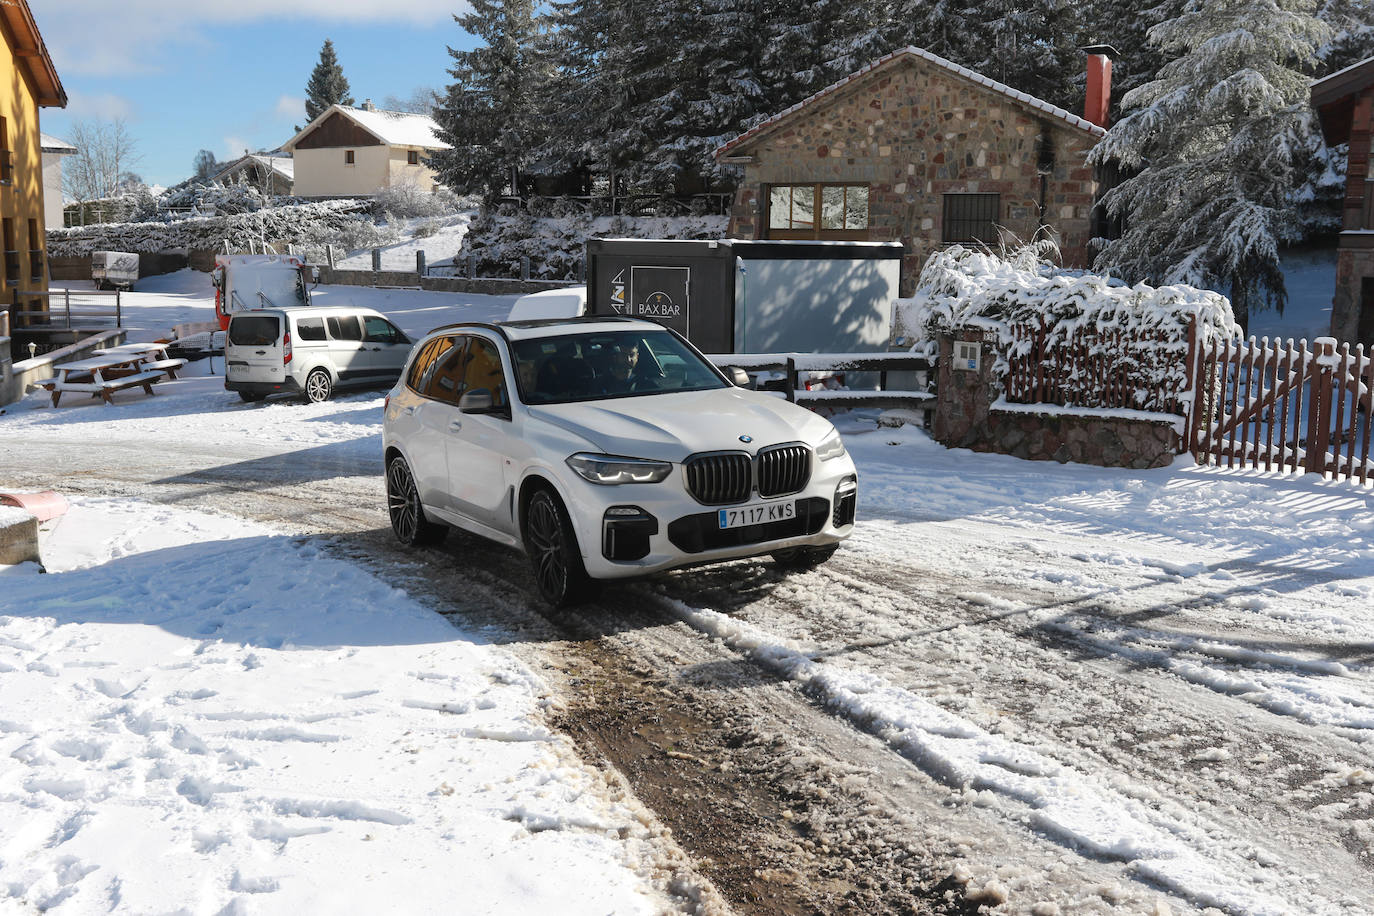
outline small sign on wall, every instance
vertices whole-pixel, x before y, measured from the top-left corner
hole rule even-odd
[[[963,341],[954,341],[953,346],[953,368],[958,370],[975,371],[979,370],[981,345],[977,342]]]

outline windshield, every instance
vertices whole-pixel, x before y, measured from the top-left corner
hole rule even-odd
[[[675,336],[665,331],[619,331],[577,334],[514,342],[511,349],[521,395],[525,404],[538,405],[728,387],[715,370]]]

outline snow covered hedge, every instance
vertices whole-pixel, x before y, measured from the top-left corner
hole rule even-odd
[[[724,237],[728,227],[728,216],[651,217],[596,217],[586,216],[534,217],[523,211],[511,213],[485,211],[469,225],[462,255],[477,258],[476,275],[487,277],[521,277],[522,258],[530,257],[532,278],[576,281],[586,239],[597,238],[717,239]]]
[[[346,234],[364,222],[371,226],[371,201],[349,199],[265,208],[255,211],[222,216],[194,217],[173,222],[144,222],[118,223],[48,230],[48,255],[56,257],[84,255],[96,250],[148,252],[182,249],[203,249],[220,250],[227,239],[232,250],[243,251],[264,241],[302,244],[327,236]]]
[[[1241,337],[1228,299],[1214,292],[1181,285],[1154,287],[1141,283],[1131,287],[1109,277],[1060,268],[1043,259],[1047,248],[1033,244],[1004,255],[956,246],[934,253],[924,265],[913,298],[897,300],[894,314],[895,334],[913,340],[912,351],[936,355],[936,334],[971,329],[992,333],[997,339],[993,378],[1004,382],[1011,365],[1009,358],[1024,357],[1039,345],[1047,355],[1041,364],[1063,376],[1063,362],[1056,357],[1077,348],[1086,349],[1088,358],[1105,359],[1121,369],[1142,392],[1181,392],[1185,386],[1189,322],[1195,319],[1201,341]],[[1079,404],[1090,407],[1096,398],[1085,380],[1079,387]],[[1072,391],[1079,380],[1069,378],[1067,388]]]

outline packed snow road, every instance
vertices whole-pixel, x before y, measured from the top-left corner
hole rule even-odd
[[[51,410],[26,402],[1,419],[0,460],[9,486],[56,487],[71,495],[127,496],[250,518],[291,534],[320,535],[334,555],[349,558],[509,648],[559,688],[557,723],[590,757],[611,761],[739,912],[965,912],[984,904],[1008,913],[1366,913],[1374,896],[1370,819],[1374,801],[1374,512],[1368,489],[1185,467],[1147,473],[1038,465],[941,449],[915,430],[879,430],[859,419],[841,425],[860,470],[862,524],[833,561],[811,574],[782,576],[768,562],[740,562],[607,589],[597,603],[550,621],[531,600],[522,556],[462,535],[421,553],[400,551],[385,528],[379,450],[379,399],[364,394],[321,405],[239,405],[210,379],[189,379],[155,399]]]

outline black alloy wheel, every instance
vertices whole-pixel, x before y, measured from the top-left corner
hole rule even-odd
[[[425,517],[411,470],[404,458],[397,456],[387,465],[386,482],[388,511],[394,534],[401,543],[414,547],[437,543],[445,537],[448,531],[447,526],[431,522]]]
[[[526,512],[525,525],[525,545],[530,558],[536,587],[541,597],[556,610],[592,597],[595,589],[594,581],[587,576],[567,513],[556,496],[548,490],[540,490],[532,496]]]

